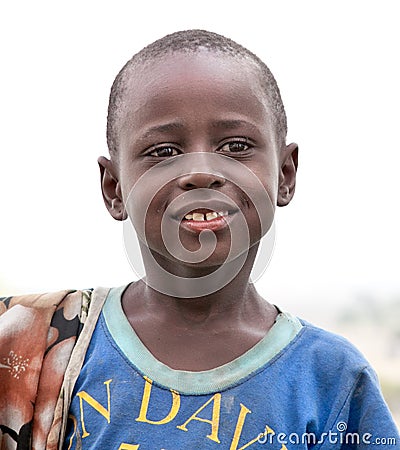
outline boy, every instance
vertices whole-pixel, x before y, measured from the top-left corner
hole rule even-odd
[[[268,68],[253,54],[232,41],[213,33],[194,30],[170,34],[142,50],[126,64],[114,82],[110,97],[107,137],[111,158],[99,157],[104,202],[113,219],[132,219],[138,235],[147,277],[120,288],[7,298],[1,304],[1,392],[0,405],[1,449],[157,449],[334,448],[363,448],[379,442],[396,449],[400,438],[382,396],[374,373],[362,356],[346,340],[321,330],[278,309],[261,298],[249,280],[260,238],[270,229],[276,205],[287,206],[294,194],[297,165],[297,144],[286,144],[286,119],[278,88]]]

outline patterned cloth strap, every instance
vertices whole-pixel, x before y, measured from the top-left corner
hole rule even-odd
[[[41,295],[28,295],[0,298],[0,450],[57,450],[62,444],[64,422],[68,413],[70,397],[76,378],[79,373],[90,337],[108,290],[104,288],[98,288],[93,292],[89,290],[77,291],[67,290]],[[77,346],[77,340],[82,344]]]

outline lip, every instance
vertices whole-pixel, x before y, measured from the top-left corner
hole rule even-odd
[[[196,233],[197,234],[205,230],[215,231],[219,231],[227,228],[235,213],[234,211],[227,216],[220,216],[214,219],[210,220],[199,221],[189,220],[181,220],[180,225],[183,228]]]
[[[194,211],[201,212],[208,212],[212,211],[217,212],[227,211],[229,215],[227,217],[239,211],[239,209],[233,201],[229,202],[220,200],[215,200],[210,198],[208,199],[202,199],[190,201],[183,202],[176,207],[171,210],[170,216],[175,220],[183,221],[184,216]],[[194,221],[186,220],[183,222],[192,222]],[[213,222],[213,220],[218,220],[218,218],[207,222]]]

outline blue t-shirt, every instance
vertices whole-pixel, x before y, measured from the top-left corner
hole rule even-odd
[[[400,437],[381,394],[375,374],[362,355],[345,339],[315,327],[288,314],[279,314],[275,323],[266,336],[250,350],[233,361],[215,369],[199,372],[174,370],[157,360],[142,343],[128,322],[121,305],[123,287],[111,290],[91,340],[81,372],[74,389],[64,449],[128,450],[227,449],[231,450],[258,449],[298,449],[303,448],[334,449],[369,448],[380,443],[386,449],[400,448]]]

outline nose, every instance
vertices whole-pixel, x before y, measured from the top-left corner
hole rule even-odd
[[[213,173],[207,172],[192,172],[181,176],[178,180],[178,184],[181,189],[188,190],[198,188],[209,188],[209,189],[222,187],[225,183],[225,178],[221,175]]]

